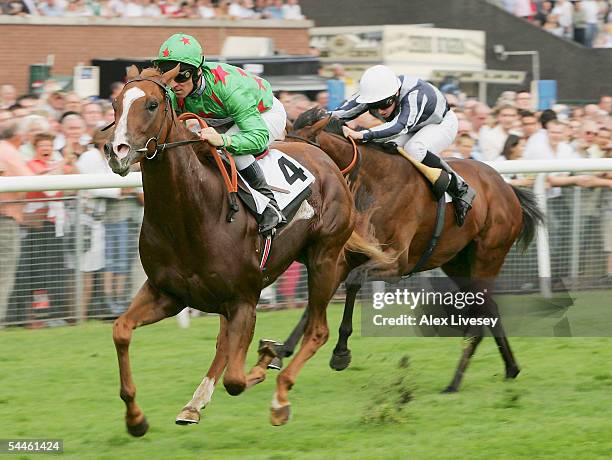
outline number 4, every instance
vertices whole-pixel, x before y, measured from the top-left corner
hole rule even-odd
[[[305,181],[308,179],[304,172],[304,169],[297,166],[286,158],[281,156],[278,161],[279,168],[280,168],[288,184],[292,185],[299,179]]]

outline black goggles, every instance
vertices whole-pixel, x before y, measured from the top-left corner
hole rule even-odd
[[[190,80],[193,74],[193,70],[185,70],[180,72],[175,76],[174,81],[178,83],[184,83],[189,80]]]
[[[395,102],[396,96],[394,95],[380,101],[379,101],[372,103],[367,104],[369,110],[387,109],[388,108]]]
[[[180,83],[184,83],[192,78],[192,75],[198,70],[190,68],[187,68],[180,71],[179,72],[174,79],[175,82]],[[173,69],[177,64],[171,65],[166,64],[168,63],[164,63],[165,65],[158,66],[158,70],[163,74]]]

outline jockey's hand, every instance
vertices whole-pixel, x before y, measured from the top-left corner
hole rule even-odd
[[[200,130],[200,138],[206,141],[210,144],[216,147],[224,146],[224,141],[221,135],[212,127],[208,127]]]
[[[342,128],[344,136],[348,138],[351,138],[357,140],[362,140],[363,138],[363,133],[353,130],[347,126],[343,126]]]

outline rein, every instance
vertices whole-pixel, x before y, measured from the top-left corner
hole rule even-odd
[[[230,173],[228,174],[221,157],[219,153],[215,147],[209,144],[210,153],[213,157],[222,177],[229,195],[229,205],[230,209],[226,218],[228,222],[232,222],[234,214],[239,210],[236,197],[238,188],[237,183],[237,171],[234,159],[231,154],[227,154],[230,166]],[[152,160],[160,153],[167,149],[190,144],[198,143],[204,141],[200,139],[183,140],[169,143],[157,143],[165,124],[162,122],[160,128],[156,137],[152,137],[147,140],[144,147],[134,151],[144,153],[145,159]],[[149,78],[144,78],[138,77],[128,81],[125,86],[131,83],[141,81],[148,81],[157,85],[162,91],[165,102],[163,119],[175,113],[172,109],[168,110],[172,105],[165,86],[157,80]],[[176,118],[180,121],[185,121],[191,119],[197,119],[201,129],[208,128],[207,124],[202,118],[195,114],[191,113],[183,113]],[[102,132],[114,125],[114,121],[102,129]],[[176,126],[176,119],[172,117],[171,123]],[[168,137],[169,133],[167,133],[166,138]]]
[[[352,143],[353,147],[353,156],[351,161],[348,166],[341,170],[341,174],[345,175],[352,171],[356,164],[359,156],[358,148],[354,139],[350,138],[346,138],[342,136],[332,133],[327,133],[340,139],[348,139]],[[304,137],[289,133],[285,136],[286,138],[295,139],[309,144],[321,149],[320,144]]]

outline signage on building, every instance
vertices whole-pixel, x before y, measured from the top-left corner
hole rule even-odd
[[[339,27],[312,28],[310,45],[320,49],[322,62],[334,62],[361,67],[381,63],[391,66],[397,73],[405,73],[429,79],[434,71],[440,68],[459,71],[481,71],[485,69],[485,35],[484,31],[446,29],[418,26],[393,25],[389,26]]]
[[[440,81],[447,77],[452,77],[456,78],[463,83],[482,82],[486,83],[505,84],[521,84],[525,81],[526,72],[522,71],[496,70],[489,69],[482,71],[465,71],[443,70],[437,70],[432,72],[431,77],[431,81]]]

